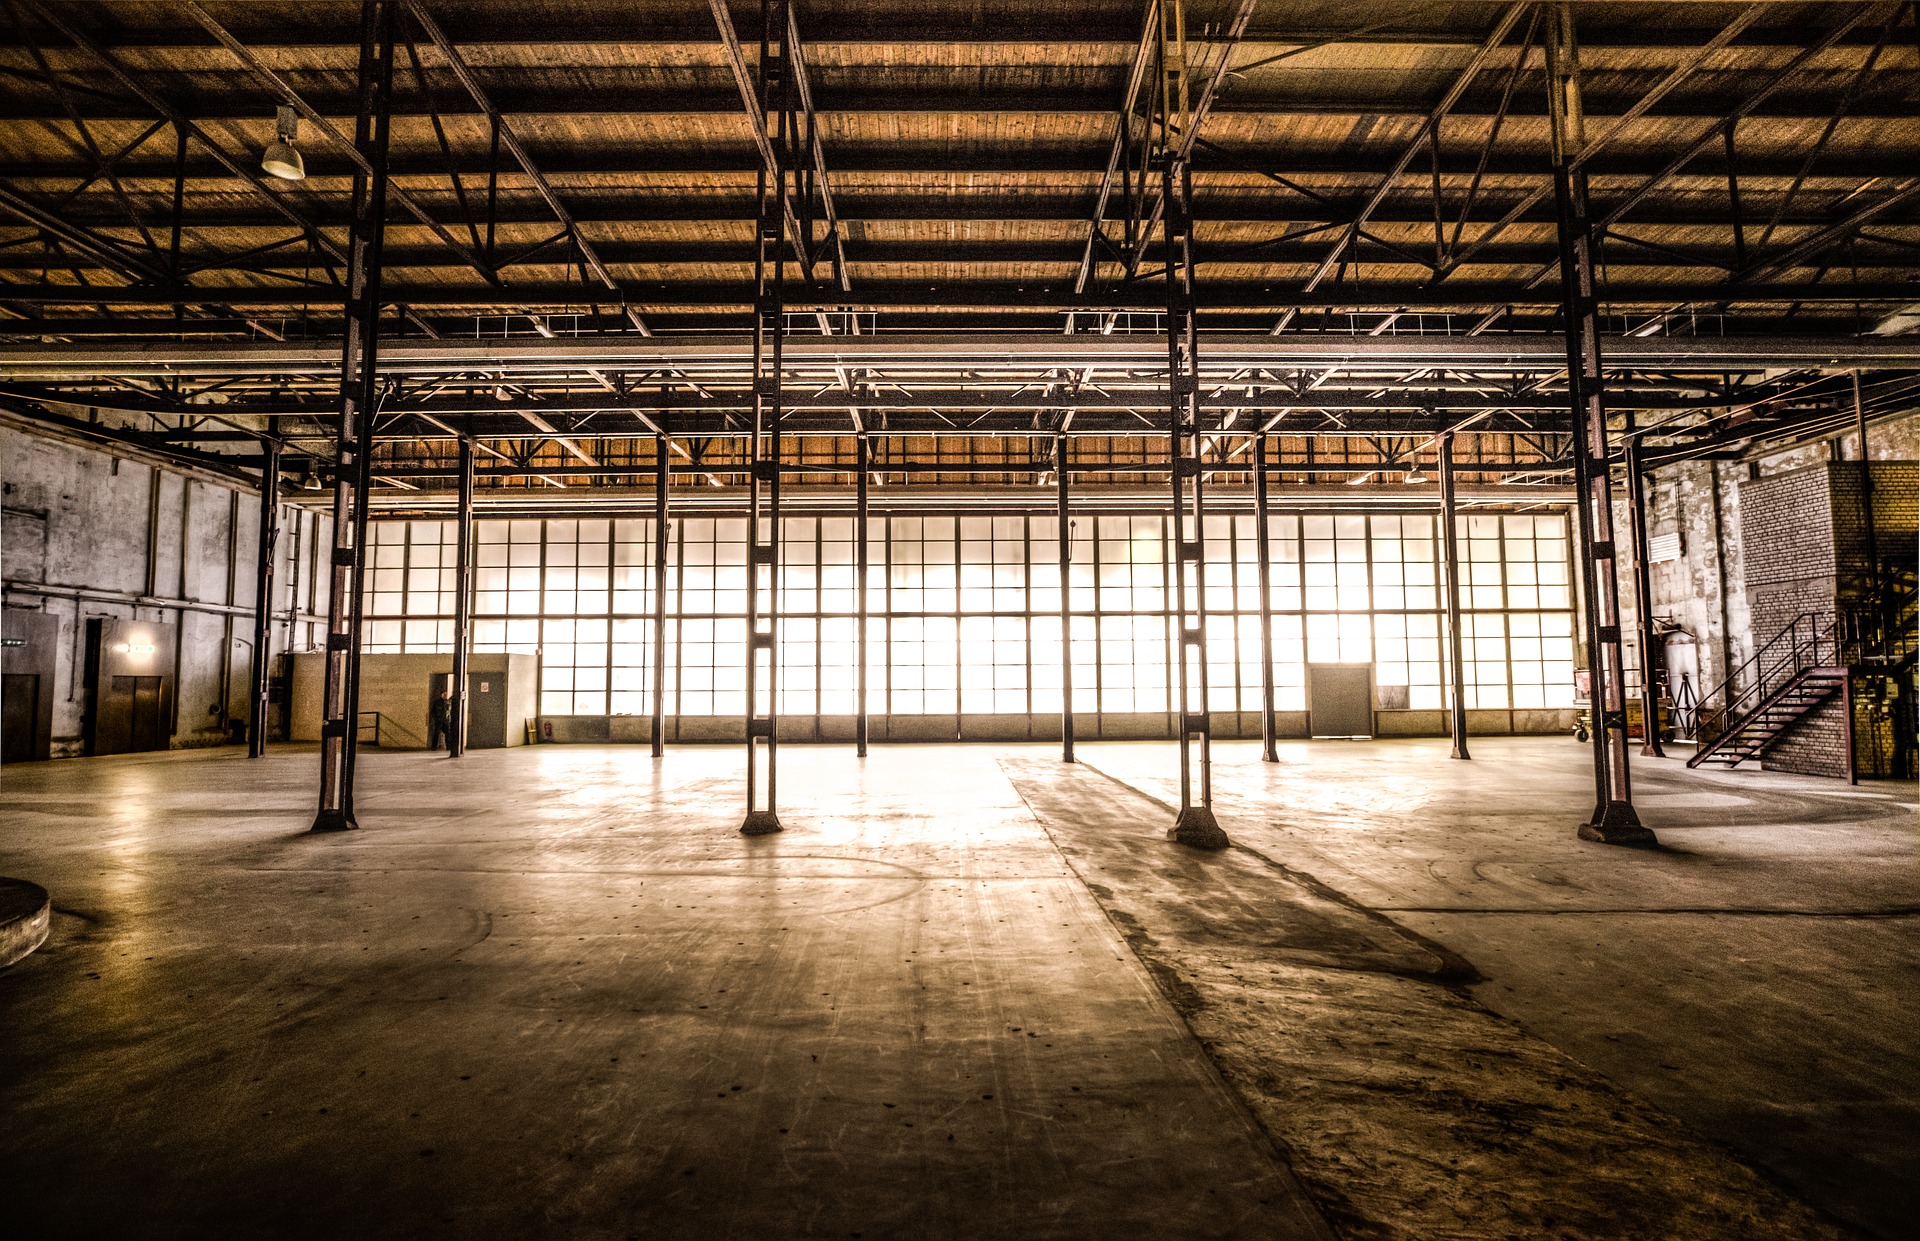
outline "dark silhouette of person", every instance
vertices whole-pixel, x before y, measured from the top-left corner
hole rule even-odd
[[[445,747],[451,752],[452,741],[450,689],[442,689],[432,701],[429,716],[429,748],[436,750]]]

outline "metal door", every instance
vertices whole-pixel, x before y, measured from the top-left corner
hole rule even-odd
[[[1307,669],[1308,706],[1311,735],[1317,737],[1372,737],[1374,733],[1372,706],[1372,666],[1368,664],[1308,664]]]
[[[468,748],[499,748],[505,745],[507,733],[507,709],[506,676],[504,672],[469,673],[468,698]]]
[[[39,675],[9,674],[0,677],[0,762],[31,761],[36,755],[36,734],[38,722]]]
[[[468,732],[466,742],[468,748],[501,748],[505,742],[505,673],[469,673],[467,701]],[[434,673],[431,680],[429,711],[433,700],[451,684],[451,673]]]
[[[131,697],[129,750],[135,752],[169,749],[167,723],[164,717],[164,698],[161,692],[161,678],[157,676],[137,676],[128,678],[115,678],[116,682],[124,680],[131,682]]]

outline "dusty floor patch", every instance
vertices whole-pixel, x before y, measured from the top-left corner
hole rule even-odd
[[[1840,1238],[1847,1234],[1749,1168],[1457,989],[1461,967],[1432,945],[1244,847],[1208,856],[1172,847],[1155,830],[1169,817],[1163,804],[1091,769],[1043,760],[1003,759],[1002,768],[1262,1123],[1289,1154],[1295,1171],[1345,1237],[1427,1241],[1432,1238],[1657,1237],[1699,1239]]]

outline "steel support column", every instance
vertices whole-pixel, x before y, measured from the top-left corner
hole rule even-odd
[[[1866,614],[1875,638],[1885,636],[1881,631],[1894,619],[1887,612],[1882,592],[1875,510],[1874,483],[1868,441],[1867,421],[1862,398],[1860,372],[1856,367],[1851,373],[1854,421],[1859,444],[1863,527],[1867,565],[1865,587]]]
[[[1460,577],[1457,532],[1457,510],[1454,471],[1454,431],[1448,430],[1438,436],[1438,466],[1441,506],[1441,539],[1445,568],[1444,597],[1448,638],[1451,758],[1470,759],[1467,735],[1462,623],[1460,601]]]
[[[1166,324],[1169,359],[1169,440],[1174,583],[1172,621],[1176,628],[1178,658],[1177,689],[1181,802],[1169,839],[1192,847],[1218,850],[1230,844],[1212,811],[1210,779],[1210,717],[1207,698],[1207,665],[1205,653],[1204,520],[1201,456],[1203,450],[1194,305],[1190,165],[1184,160],[1168,158],[1163,165],[1163,182],[1168,310]]]
[[[1063,762],[1075,762],[1074,686],[1073,682],[1071,584],[1072,527],[1070,501],[1070,477],[1067,435],[1059,434],[1054,439],[1054,457],[1056,488],[1059,579],[1059,610],[1061,633],[1061,673],[1062,693],[1061,716]]]
[[[271,633],[279,523],[279,479],[282,445],[277,435],[269,435],[263,442],[264,457],[261,482],[256,577],[255,611],[253,623],[248,740],[250,758],[265,755],[269,713],[269,685],[271,665]]]
[[[1269,483],[1266,432],[1262,431],[1254,439],[1252,450],[1258,575],[1262,687],[1262,706],[1261,729],[1263,762],[1277,762],[1275,686],[1273,655],[1271,572],[1269,520]]]
[[[1586,174],[1578,164],[1585,140],[1572,5],[1561,0],[1548,10],[1549,101],[1566,336],[1582,573],[1587,595],[1596,803],[1591,819],[1578,830],[1582,838],[1608,843],[1642,845],[1655,843],[1654,834],[1640,823],[1631,796],[1609,463],[1609,448],[1597,306],[1594,288],[1594,241],[1587,209]]]
[[[655,436],[655,480],[653,530],[653,600],[652,635],[651,754],[656,759],[664,756],[666,679],[665,675],[669,536],[669,485],[670,481],[669,446],[666,435]]]
[[[776,159],[759,170],[755,318],[753,342],[754,386],[749,493],[746,683],[747,808],[740,831],[751,836],[781,831],[776,796],[778,693],[778,624],[782,375],[786,225],[789,204],[788,179],[797,163],[797,131],[788,34],[790,27],[786,0],[761,0],[762,26],[758,72],[761,116]]]
[[[869,738],[868,669],[869,476],[872,458],[870,438],[864,432],[856,438],[857,462],[855,528],[856,617],[855,644],[855,730],[856,752],[859,757],[867,756]]]
[[[470,436],[462,434],[458,447],[459,475],[456,518],[455,609],[448,723],[450,756],[463,757],[469,741],[469,674],[474,576],[473,568],[475,465],[474,445]]]
[[[357,699],[364,536],[374,417],[378,402],[377,354],[387,180],[387,158],[397,0],[363,0],[355,140],[365,165],[355,171],[347,278],[346,318],[340,381],[341,400],[334,485],[334,514],[322,727],[319,808],[311,830],[319,833],[357,828],[353,805],[353,779],[357,742]]]
[[[1651,568],[1648,556],[1648,537],[1642,439],[1637,435],[1629,435],[1624,443],[1624,462],[1633,545],[1635,592],[1639,636],[1643,743],[1640,753],[1647,757],[1665,757],[1660,738],[1659,717],[1660,686],[1655,674],[1658,658],[1658,636],[1655,629],[1651,599]]]

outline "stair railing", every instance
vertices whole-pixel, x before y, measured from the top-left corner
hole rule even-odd
[[[1882,563],[1878,579],[1878,596],[1865,607],[1851,611],[1846,616],[1849,641],[1849,663],[1897,663],[1913,652],[1920,642],[1915,623],[1920,614],[1920,585],[1912,568],[1898,560]]]
[[[1842,659],[1843,633],[1838,616],[1831,612],[1803,612],[1702,698],[1696,736],[1702,751],[1724,737],[1749,711],[1806,668],[1834,664]],[[1709,706],[1716,698],[1720,705]]]

